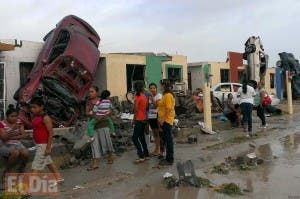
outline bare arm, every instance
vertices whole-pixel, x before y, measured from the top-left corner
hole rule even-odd
[[[233,111],[235,111],[236,110],[233,104],[231,102],[229,105],[228,103],[228,108]]]
[[[88,117],[92,117],[93,114],[90,114],[90,111],[92,111],[92,105],[89,101],[86,105],[85,110],[86,108],[86,116]]]
[[[51,153],[51,149],[53,136],[53,129],[52,120],[49,116],[45,116],[43,119],[43,121],[49,134],[48,137],[48,141],[45,153],[45,155],[49,155]]]
[[[8,136],[5,132],[3,128],[0,128],[0,139],[4,140],[2,141],[7,141],[8,140]]]
[[[134,116],[133,121],[137,120],[136,119],[136,114],[138,111],[138,104],[135,100],[134,103]]]
[[[23,125],[18,125],[19,130],[20,134],[21,135],[13,136],[9,137],[10,140],[18,140],[22,139],[26,137],[24,127]]]

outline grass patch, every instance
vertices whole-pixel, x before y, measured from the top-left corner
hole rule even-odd
[[[234,183],[225,183],[218,187],[213,188],[218,192],[229,195],[243,195],[241,188],[236,184]]]
[[[219,164],[221,165],[217,165],[213,166],[212,171],[211,169],[211,173],[214,173],[226,175],[229,174],[229,168],[227,167],[226,166],[224,163]]]
[[[199,186],[202,187],[210,187],[211,186],[211,182],[206,178],[203,178],[198,176],[196,177],[197,181],[197,184],[201,185]]]

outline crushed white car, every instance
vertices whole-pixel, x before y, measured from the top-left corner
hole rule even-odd
[[[239,100],[237,97],[237,93],[238,89],[243,85],[239,83],[235,83],[227,82],[225,83],[219,83],[214,86],[211,89],[211,93],[212,91],[213,95],[217,100],[220,105],[222,105],[223,100],[227,100],[227,97],[229,93],[232,93],[233,97],[233,102],[234,104],[238,104]],[[272,101],[271,105],[276,106],[280,103],[280,101],[277,97],[276,95],[270,94],[268,95],[271,97]]]

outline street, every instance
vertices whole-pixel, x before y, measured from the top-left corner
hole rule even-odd
[[[218,122],[214,125],[223,130],[219,133],[214,135],[198,134],[198,144],[181,144],[177,143],[175,146],[175,162],[181,161],[192,160],[196,170],[197,175],[207,178],[216,185],[233,182],[239,185],[243,191],[243,195],[234,198],[300,198],[300,192],[299,188],[300,180],[300,158],[298,147],[300,140],[299,112],[297,110],[300,105],[294,105],[295,114],[291,116],[285,114],[280,116],[267,117],[268,128],[263,130],[256,128],[260,125],[258,118],[254,117],[254,129],[258,134],[257,138],[250,139],[244,142],[238,143],[229,143],[232,138],[243,135],[242,129],[229,129],[226,122]],[[85,166],[62,170],[62,174],[65,179],[65,183],[60,186],[60,193],[58,198],[156,198],[170,198],[174,199],[187,198],[231,198],[233,197],[218,193],[209,188],[198,188],[187,186],[181,186],[168,190],[162,182],[164,173],[169,172],[177,176],[176,165],[169,167],[160,168],[156,166],[158,162],[157,158],[153,158],[145,163],[137,165],[132,163],[136,156],[135,151],[131,150],[116,158],[113,165],[109,165],[103,162],[100,163],[99,169],[88,172]],[[228,175],[214,174],[210,174],[210,169],[215,165],[224,161],[224,158],[229,156],[234,157],[247,151],[249,147],[249,143],[256,146],[256,154],[264,159],[264,163],[249,171],[231,170]]]

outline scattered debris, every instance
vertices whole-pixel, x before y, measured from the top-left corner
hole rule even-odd
[[[234,183],[227,183],[223,184],[221,186],[217,186],[212,189],[215,190],[215,191],[229,195],[243,195],[242,191],[240,187]]]
[[[179,185],[179,180],[174,176],[172,175],[174,174],[166,173],[163,175],[164,181],[163,179],[164,183],[168,189],[174,188],[174,187]]]
[[[212,182],[209,179],[198,176],[196,176],[193,164],[191,160],[186,161],[182,163],[183,162],[178,162],[176,166],[177,166],[178,176],[179,174],[179,179],[176,178],[173,174],[169,173],[165,173],[163,177],[164,179],[164,183],[168,189],[170,189],[180,185],[189,185],[197,187],[212,187],[213,190],[216,191],[226,194],[231,195],[241,195],[243,194],[239,186],[234,183],[223,184],[220,186],[212,186]]]
[[[197,184],[199,184],[199,187],[210,187],[211,186],[211,182],[206,178],[201,177],[197,176],[196,178],[197,180]]]
[[[225,163],[220,163],[222,164],[213,166],[211,173],[214,173],[226,175],[229,174],[229,169],[226,165]]]
[[[126,120],[133,120],[134,116],[134,114],[126,113],[122,113],[120,117],[121,119]]]
[[[163,175],[163,179],[164,178],[172,177],[174,175],[168,172],[167,172]]]
[[[188,137],[188,143],[190,144],[197,143],[197,136],[195,135],[191,135],[189,136]]]
[[[73,190],[84,189],[86,188],[80,185],[75,185],[77,186],[73,187]]]

